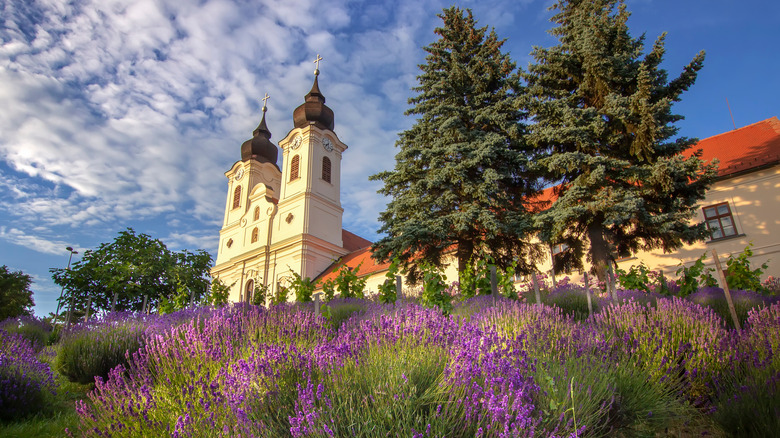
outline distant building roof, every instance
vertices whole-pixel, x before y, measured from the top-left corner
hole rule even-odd
[[[351,252],[365,248],[371,246],[372,242],[346,230],[342,229],[342,236],[343,248],[344,248]]]
[[[718,177],[725,177],[760,168],[780,162],[780,121],[776,116],[772,118],[721,134],[701,140],[690,151],[702,149],[702,159],[708,162],[716,157],[719,161]],[[356,274],[360,277],[387,270],[391,263],[377,263],[371,256],[371,242],[348,231],[342,230],[343,247],[351,252],[340,258],[316,278],[325,281],[336,278],[339,269],[344,265],[353,270],[358,269]],[[557,197],[554,187],[548,187],[532,199],[532,210],[539,211],[546,209]]]
[[[780,163],[780,121],[776,116],[738,129],[736,129],[701,140],[691,150],[702,149],[702,159],[708,162],[715,158],[719,159],[718,177],[726,177],[774,164]]]

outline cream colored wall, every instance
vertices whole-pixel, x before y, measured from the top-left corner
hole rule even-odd
[[[752,266],[757,267],[766,262],[769,266],[763,277],[780,274],[780,165],[771,168],[716,182],[707,193],[706,200],[701,203],[696,221],[701,223],[704,219],[701,207],[727,202],[732,212],[738,235],[724,240],[700,242],[693,245],[687,245],[674,253],[666,254],[659,251],[638,253],[630,259],[618,263],[623,270],[643,262],[653,270],[662,269],[667,276],[674,276],[681,262],[689,266],[703,254],[707,253],[706,265],[714,268],[714,261],[710,250],[716,249],[725,270],[725,261],[729,255],[736,255],[742,252],[749,243],[753,243],[754,256],[751,260]]]

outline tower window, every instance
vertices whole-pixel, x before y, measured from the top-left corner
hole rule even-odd
[[[327,182],[331,184],[331,162],[329,158],[328,157],[324,157],[322,163],[322,179]]]
[[[258,228],[256,227],[252,230],[251,239],[251,243],[253,243],[257,242],[258,238]]]
[[[291,162],[290,177],[290,181],[300,178],[299,177],[300,155],[296,155],[292,158]]]
[[[241,186],[239,186],[235,188],[233,200],[233,207],[234,209],[239,207],[240,206],[241,194]]]
[[[254,209],[254,214],[253,218],[255,221],[259,220],[260,214],[260,210],[259,206]]]

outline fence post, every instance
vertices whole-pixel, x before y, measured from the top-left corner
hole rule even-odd
[[[618,301],[616,290],[616,277],[614,273],[612,264],[610,263],[607,270],[607,286],[608,292],[613,302],[617,305]]]
[[[725,274],[723,270],[716,251],[715,249],[712,249],[712,253],[715,263],[722,285],[732,319],[736,328],[741,331],[740,323],[737,316],[732,298],[730,292]]]
[[[144,299],[141,311],[142,314],[146,313],[147,309],[147,305],[148,297],[147,295],[144,295]]]
[[[495,265],[491,265],[490,268],[491,291],[492,297],[493,295],[493,299],[494,305],[497,300],[498,295],[497,274],[497,269]]]
[[[555,277],[555,273],[554,266],[550,271],[550,276],[552,281],[553,289],[554,291],[557,287],[557,282]]]
[[[589,316],[589,317],[592,316],[593,311],[591,293],[589,283],[589,277],[587,272],[584,273],[585,289],[586,293]]]
[[[320,316],[321,312],[321,308],[320,293],[313,294],[315,299],[314,302],[315,315],[316,317]]]
[[[397,275],[395,278],[396,282],[396,292],[397,296],[396,297],[396,301],[402,300],[403,296],[403,288],[402,277]]]
[[[118,292],[115,292],[112,299],[111,310],[112,313],[115,312],[116,308],[116,303],[118,299]]]
[[[536,273],[532,273],[532,282],[535,293],[536,304],[541,305],[540,290]]]
[[[91,305],[92,297],[91,292],[88,296],[88,299],[86,311],[85,322],[88,322],[90,317],[91,309]]]

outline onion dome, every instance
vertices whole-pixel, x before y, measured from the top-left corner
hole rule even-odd
[[[334,114],[332,110],[325,105],[325,98],[320,91],[318,85],[318,70],[316,70],[314,83],[312,89],[305,97],[305,102],[294,110],[293,119],[296,128],[302,128],[310,125],[314,125],[322,129],[334,130]]]
[[[278,154],[278,147],[270,141],[271,134],[267,127],[265,119],[265,114],[267,110],[265,104],[262,109],[263,115],[260,123],[253,133],[253,138],[244,142],[241,147],[241,157],[242,161],[247,161],[251,158],[261,162],[267,162],[276,165]]]

